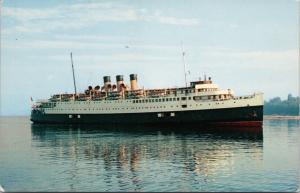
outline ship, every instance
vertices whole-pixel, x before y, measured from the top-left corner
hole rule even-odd
[[[203,80],[191,81],[189,86],[187,83],[185,61],[184,65],[185,87],[177,87],[153,89],[146,89],[139,87],[137,74],[129,74],[130,85],[126,84],[123,75],[116,75],[116,84],[113,83],[110,76],[103,76],[103,85],[90,86],[83,92],[77,92],[72,53],[71,54],[71,60],[73,76],[74,89],[74,93],[56,94],[52,95],[49,99],[33,101],[30,120],[34,123],[92,124],[97,124],[101,125],[110,124],[118,124],[122,125],[126,124],[149,125],[177,125],[216,126],[261,127],[263,122],[263,92],[257,92],[244,96],[235,96],[234,91],[230,89],[220,89],[218,85],[212,82],[212,78],[204,76]],[[185,55],[183,50],[183,61]]]
[[[35,101],[32,106],[31,115],[31,121],[34,123],[48,123],[87,124],[91,123],[96,124],[107,124],[111,123],[122,124],[182,124],[238,126],[253,126],[258,127],[262,125],[263,121],[263,93],[259,92],[244,96],[235,96],[233,90],[229,89],[220,89],[216,83],[215,85],[210,77],[190,82],[190,85],[186,87],[154,89],[146,89],[138,87],[137,74],[130,74],[130,86],[125,83],[123,75],[116,75],[116,84],[112,84],[110,76],[103,76],[103,86],[98,85],[94,87],[90,86],[83,93],[63,94],[54,94],[49,99]]]

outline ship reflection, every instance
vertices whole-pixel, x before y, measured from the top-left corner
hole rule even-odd
[[[237,130],[186,128],[150,127],[134,126],[110,126],[103,127],[92,125],[88,126],[52,125],[45,125],[31,124],[33,146],[40,150],[42,158],[53,157],[64,160],[73,160],[75,164],[80,160],[93,164],[97,170],[103,170],[99,179],[109,184],[117,177],[120,188],[126,190],[126,184],[130,184],[136,188],[131,191],[140,191],[143,183],[144,175],[158,167],[163,167],[172,165],[179,166],[179,170],[182,170],[183,177],[192,180],[197,180],[197,176],[201,176],[204,180],[208,180],[213,176],[225,170],[229,174],[234,166],[235,154],[239,154],[241,150],[252,151],[250,160],[262,165],[263,145],[263,136],[262,129],[252,130],[248,130],[241,128]],[[47,148],[47,152],[42,150]]]
[[[68,134],[72,135],[77,134],[88,134],[92,135],[95,134],[120,135],[122,134],[135,136],[140,135],[158,134],[166,135],[173,134],[182,136],[189,135],[194,135],[198,136],[210,134],[212,137],[217,138],[237,140],[239,139],[252,140],[263,140],[263,127],[236,127],[232,128],[228,127],[227,128],[221,127],[207,127],[193,126],[189,125],[185,127],[181,126],[166,126],[158,125],[153,126],[149,125],[102,125],[103,126],[95,125],[78,125],[46,124],[32,124],[31,127],[33,135],[40,137],[46,137],[46,135],[61,134]]]

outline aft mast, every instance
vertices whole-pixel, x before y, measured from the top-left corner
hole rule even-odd
[[[185,52],[183,47],[183,43],[181,42],[182,53],[182,57],[184,68],[184,73],[185,83],[185,87],[187,87],[187,82],[186,73],[186,69],[185,56]]]
[[[75,99],[77,95],[76,84],[74,71],[73,60],[72,56],[72,52],[70,53],[71,59],[72,68],[73,76],[73,80],[74,86],[75,96],[74,100]]]

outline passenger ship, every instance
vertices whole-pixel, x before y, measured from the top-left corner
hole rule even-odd
[[[112,84],[110,76],[103,76],[104,83],[103,86],[90,87],[82,93],[76,93],[75,79],[74,78],[75,94],[59,94],[53,95],[50,99],[43,101],[38,101],[33,104],[31,114],[31,121],[35,123],[67,123],[71,124],[76,123],[85,124],[89,123],[98,124],[108,124],[112,123],[123,124],[184,124],[209,125],[249,126],[261,126],[263,119],[263,93],[256,93],[246,96],[235,96],[231,89],[219,89],[218,85],[213,83],[210,77],[191,82],[189,86],[178,88],[148,89],[144,89],[138,88],[137,74],[130,74],[130,86],[124,83],[123,75],[116,75],[116,84]]]

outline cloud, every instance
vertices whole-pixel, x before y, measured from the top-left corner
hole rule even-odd
[[[142,64],[147,65],[151,63],[154,65],[166,65],[166,63],[172,63],[177,65],[181,65],[180,45],[148,42],[136,40],[125,49],[128,41],[127,37],[99,36],[90,36],[64,35],[51,38],[48,40],[18,40],[18,43],[7,40],[2,41],[2,48],[7,50],[10,49],[14,51],[23,50],[31,50],[31,52],[47,52],[47,59],[55,63],[59,64],[69,59],[68,55],[70,51],[74,52],[76,57],[76,61],[85,64],[89,64],[84,68],[93,68],[97,66],[101,63],[114,64]],[[246,50],[218,47],[197,46],[189,45],[186,60],[189,68],[195,72],[205,70],[206,72],[218,71],[215,69],[224,69],[221,71],[242,72],[258,70],[268,72],[270,71],[278,73],[283,72],[293,72],[297,70],[299,58],[297,49],[265,51],[261,50]],[[29,59],[34,61],[34,58]]]
[[[131,37],[119,36],[98,36],[90,35],[92,36],[81,35],[64,35],[58,36],[58,35],[53,37],[46,40],[37,38],[33,40],[21,39],[17,40],[13,40],[3,39],[2,44],[2,49],[27,49],[46,50],[50,49],[75,50],[87,50],[95,52],[95,51],[102,50],[114,49],[115,51],[130,52],[155,51],[164,52],[176,49],[178,52],[179,48],[179,45],[168,45],[160,43],[146,42],[142,40],[137,38],[133,39]],[[125,47],[128,46],[128,48]]]
[[[298,64],[298,60],[299,50],[295,49],[286,50],[280,51],[249,51],[233,50],[229,50],[227,51],[223,49],[222,51],[218,51],[218,50],[206,53],[209,55],[218,58],[222,60],[227,57],[229,63],[229,61],[239,61],[242,63],[251,63],[254,65],[248,65],[248,68],[263,69],[270,69],[275,70],[275,69],[279,70],[286,69],[294,69]]]
[[[118,53],[116,54],[103,55],[89,54],[79,54],[75,56],[76,58],[77,63],[88,63],[90,64],[82,67],[87,68],[91,68],[98,67],[100,62],[101,63],[116,63],[129,64],[136,63],[145,64],[149,62],[157,62],[167,62],[171,63],[172,62],[176,62],[176,58],[171,58],[167,56],[163,56],[161,55],[157,56],[147,53]],[[68,56],[64,55],[56,55],[47,57],[51,60],[64,61],[66,60]],[[178,60],[178,64],[182,61]]]
[[[198,19],[196,18],[181,18],[175,17],[165,16],[160,12],[162,11],[156,10],[153,15],[150,15],[144,18],[146,22],[147,21],[155,21],[159,23],[175,25],[191,26],[195,26],[200,24]]]
[[[229,28],[234,29],[236,29],[240,26],[237,24],[231,23],[233,24],[229,24]]]
[[[151,12],[143,8],[136,8],[125,5],[108,2],[94,2],[92,3],[79,3],[71,5],[61,5],[54,7],[38,9],[30,8],[25,8],[3,7],[2,15],[3,19],[12,19],[16,21],[14,26],[4,29],[4,34],[8,34],[15,31],[18,32],[42,32],[54,30],[60,29],[58,30],[81,29],[97,25],[101,22],[149,22],[172,25],[191,26],[195,26],[199,25],[199,18],[181,18],[174,16],[163,15],[161,11]]]
[[[15,19],[19,21],[25,22],[30,20],[34,20],[47,19],[58,14],[60,12],[59,10],[51,9],[41,9],[23,8],[19,8],[3,7],[2,10],[3,11],[2,14],[3,17],[9,17]]]
[[[123,8],[126,6],[119,4],[113,4],[110,2],[91,2],[89,3],[79,3],[71,5],[70,4],[70,8],[79,10],[86,9],[97,9],[101,8],[103,9],[107,9],[115,7]]]

